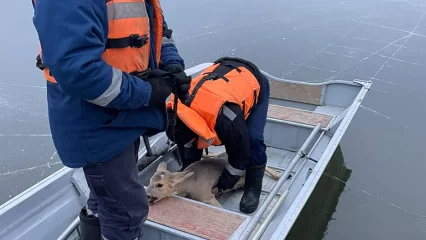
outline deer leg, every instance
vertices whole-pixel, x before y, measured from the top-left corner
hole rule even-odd
[[[232,190],[236,190],[244,187],[245,183],[245,176],[242,176],[239,180],[234,186],[232,189]]]
[[[222,208],[223,208],[222,206],[217,200],[214,195],[211,195],[211,197],[206,198],[203,202],[217,207]]]
[[[265,171],[269,174],[270,174],[272,178],[276,181],[280,178],[280,176],[277,172],[270,168],[266,166]]]

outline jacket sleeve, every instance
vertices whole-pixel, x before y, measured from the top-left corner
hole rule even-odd
[[[104,61],[102,57],[107,39],[108,25],[108,18],[105,0],[75,0],[71,1],[61,0],[38,0],[36,2],[33,20],[34,25],[38,34],[42,50],[42,61],[49,69],[56,80],[61,91],[68,95],[79,98],[103,107],[121,109],[135,109],[143,106],[147,106],[151,96],[151,84],[111,66]]]
[[[184,70],[185,68],[185,64],[183,59],[180,55],[177,49],[176,44],[172,36],[171,35],[169,39],[163,35],[162,42],[161,52],[161,56],[160,59],[162,63],[164,68],[168,68],[166,67],[173,64],[177,64],[180,65]],[[165,19],[163,13],[163,29],[168,29],[168,25]]]
[[[215,130],[223,145],[225,146],[228,157],[228,164],[226,168],[231,175],[235,175],[242,176],[247,166],[251,160],[251,150],[249,132],[243,113],[240,107],[236,104],[226,103],[223,107],[218,116],[216,122]]]

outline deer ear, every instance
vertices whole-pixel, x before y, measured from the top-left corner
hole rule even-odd
[[[171,179],[171,180],[173,184],[173,185],[181,183],[194,174],[194,172],[190,171],[192,172],[186,171],[182,171],[184,172],[178,172],[174,174],[173,175]]]
[[[158,171],[162,171],[167,170],[167,163],[166,162],[162,162],[158,165],[157,170]]]

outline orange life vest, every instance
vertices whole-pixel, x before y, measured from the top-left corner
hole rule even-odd
[[[148,68],[150,53],[150,30],[150,20],[148,16],[146,7],[145,0],[106,0],[108,15],[108,37],[105,51],[102,56],[106,63],[124,72],[143,71]],[[159,0],[151,0],[154,11],[154,25],[154,34],[156,61],[159,65],[163,33],[163,22],[162,11]],[[42,62],[42,50],[40,45],[40,52],[37,58],[38,61],[37,66],[44,71],[44,75],[47,80],[56,84],[56,81],[46,66]],[[34,4],[37,0],[33,0]]]
[[[222,109],[223,104],[230,102],[238,104],[244,112],[245,120],[249,115],[251,110],[258,100],[260,89],[260,84],[253,72],[259,69],[253,70],[254,65],[245,60],[237,58],[222,58],[214,62],[215,64],[204,70],[197,76],[192,79],[189,92],[189,97],[185,104],[178,100],[177,109],[177,116],[194,132],[198,135],[197,146],[200,150],[212,145],[221,145],[221,141],[218,137],[215,130],[216,121],[217,117]],[[167,102],[167,108],[172,110],[175,96],[172,94],[170,101]]]

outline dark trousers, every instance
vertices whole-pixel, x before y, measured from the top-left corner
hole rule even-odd
[[[83,168],[87,182],[91,192],[89,196],[88,207],[92,212],[98,215],[100,222],[102,235],[105,239],[112,240],[132,240],[137,239],[140,233],[140,224],[145,221],[148,214],[148,204],[145,189],[138,179],[137,163],[138,157],[138,151],[140,143],[139,137],[135,142],[131,144],[121,153],[110,160],[100,164],[89,166]]]
[[[265,163],[267,159],[266,150],[266,145],[264,142],[264,129],[266,124],[270,93],[269,80],[263,75],[260,83],[261,87],[258,99],[258,103],[253,108],[249,116],[246,121],[248,128],[250,139],[251,148],[252,154],[252,160],[255,165],[261,165]]]

